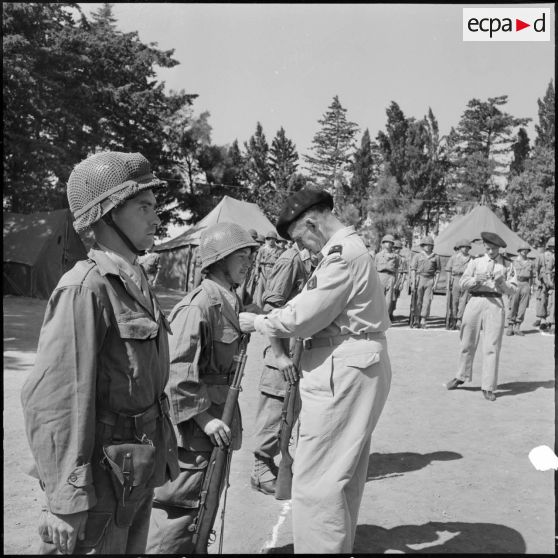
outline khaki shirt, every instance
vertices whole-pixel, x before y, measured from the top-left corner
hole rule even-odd
[[[168,333],[170,329],[154,294],[149,301],[122,268],[96,246],[88,254],[89,259],[78,263],[62,277],[48,302],[40,335],[35,365],[23,387],[21,396],[27,436],[39,476],[44,486],[50,510],[55,513],[68,514],[91,509],[97,502],[92,467],[97,467],[102,455],[102,445],[112,442],[103,438],[104,426],[96,421],[96,409],[101,408],[128,415],[139,414],[154,404],[163,393],[169,375]],[[175,437],[168,421],[157,420],[153,431],[148,435],[157,449],[154,474],[148,486],[160,486],[169,478],[175,478],[178,472]]]
[[[273,310],[267,315],[256,316],[254,326],[257,331],[267,336],[286,337],[296,336],[303,337],[334,337],[340,334],[356,334],[370,332],[385,332],[390,325],[382,286],[372,258],[368,252],[362,240],[356,233],[353,227],[346,227],[335,233],[321,250],[323,257],[305,286],[303,291],[281,308]]]
[[[167,389],[171,405],[171,413],[174,424],[178,426],[178,434],[179,446],[190,449],[206,449],[195,446],[192,435],[198,429],[190,420],[204,411],[209,411],[213,416],[220,417],[228,394],[229,384],[224,376],[234,373],[236,364],[234,358],[238,351],[241,335],[238,314],[240,307],[239,299],[233,291],[228,292],[211,279],[205,278],[199,287],[187,295],[174,308],[169,317],[173,332],[170,342],[170,377]],[[203,440],[202,445],[209,440],[202,432]],[[238,444],[238,432],[233,432],[236,436]],[[233,449],[238,448],[235,442]]]
[[[462,275],[472,257],[470,254],[466,256],[459,252],[452,255],[449,259],[446,265],[445,270],[453,275]]]
[[[292,247],[282,253],[277,260],[270,273],[266,285],[266,289],[262,297],[262,302],[264,313],[282,306],[288,301],[301,291],[309,275],[299,253],[298,248]]]
[[[256,270],[261,273],[266,280],[272,268],[279,255],[277,248],[271,247],[267,245],[263,245],[259,250],[256,257],[256,263],[255,261]]]
[[[411,263],[410,269],[421,275],[432,276],[433,278],[435,274],[440,272],[441,268],[441,264],[439,256],[434,253],[429,254],[429,255],[424,252],[419,252],[413,259]]]
[[[459,282],[461,288],[468,289],[472,292],[498,292],[501,294],[512,295],[517,289],[517,282],[514,270],[500,254],[493,260],[486,254],[481,257],[473,259],[469,262],[465,271]],[[489,279],[485,282],[481,284],[477,284],[475,276],[480,273],[485,273],[489,275]],[[506,280],[500,286],[496,286],[495,279],[502,277]]]
[[[376,268],[378,272],[389,272],[394,273],[398,271],[399,261],[399,256],[394,252],[389,252],[383,248],[376,254],[375,259]]]
[[[524,281],[530,281],[534,279],[535,273],[535,262],[530,260],[517,257],[512,261],[512,265],[515,271],[518,280]]]

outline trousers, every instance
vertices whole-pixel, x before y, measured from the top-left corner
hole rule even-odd
[[[482,360],[482,369],[481,390],[493,391],[497,388],[498,366],[505,321],[504,303],[501,298],[471,297],[466,306],[460,331],[461,348],[460,349],[457,378],[464,381],[471,381],[473,362],[479,340],[482,332],[483,349]]]
[[[386,306],[389,310],[392,306],[392,300],[394,296],[395,275],[389,273],[383,272],[378,272],[380,279],[382,285],[384,289],[384,294],[386,302]]]
[[[427,318],[430,314],[430,309],[433,291],[434,278],[419,275],[417,286],[416,304],[415,307],[416,310],[414,314],[416,316],[420,315],[421,318]]]
[[[528,282],[518,281],[518,287],[515,293],[509,297],[509,313],[508,324],[511,325],[515,323],[520,325],[524,320],[525,313],[529,303],[530,291],[530,286]]]
[[[299,437],[293,471],[292,500],[292,513],[294,548],[295,553],[351,553],[353,547],[362,495],[368,474],[368,465],[372,433],[378,421],[388,395],[391,381],[391,367],[385,338],[378,340],[349,340],[334,348],[329,347],[313,349],[303,352],[300,384],[301,408]]]
[[[454,319],[462,320],[464,311],[469,297],[469,291],[465,289],[460,288],[459,283],[459,277],[454,277],[452,287],[452,315]]]

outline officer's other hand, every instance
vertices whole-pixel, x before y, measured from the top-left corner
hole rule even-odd
[[[230,444],[231,438],[231,430],[223,421],[217,418],[213,418],[205,424],[203,429],[206,435],[209,436],[214,445],[224,448]]]
[[[475,275],[475,279],[477,283],[483,283],[487,281],[488,279],[488,274],[484,273],[478,273]]]
[[[281,372],[285,380],[291,384],[295,383],[299,377],[298,372],[292,360],[286,355],[282,355],[276,358],[276,363],[277,367]]]
[[[255,331],[254,324],[254,320],[257,314],[250,312],[240,312],[239,317],[239,322],[242,333],[250,333]]]
[[[85,530],[88,514],[87,510],[71,514],[56,514],[49,511],[47,515],[47,527],[49,536],[53,543],[62,554],[72,554],[78,539],[82,541],[85,537]]]

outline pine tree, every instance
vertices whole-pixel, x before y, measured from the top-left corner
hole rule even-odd
[[[322,119],[317,120],[321,127],[312,140],[313,155],[305,155],[304,159],[310,172],[323,188],[334,189],[340,192],[343,183],[348,183],[352,152],[354,148],[354,139],[358,129],[357,124],[347,120],[346,114],[347,109],[343,108],[336,94]]]
[[[524,171],[525,163],[529,155],[530,150],[529,139],[528,135],[525,129],[521,127],[518,132],[516,142],[512,145],[513,159],[510,165],[510,176],[521,174]]]
[[[539,120],[539,124],[535,126],[537,137],[535,141],[535,146],[542,146],[554,150],[555,148],[555,92],[553,82],[551,80],[547,88],[546,94],[542,100],[538,98],[537,102],[539,108],[538,112]]]
[[[513,141],[512,134],[515,127],[527,124],[530,118],[516,118],[500,109],[507,103],[507,95],[482,100],[472,98],[463,114],[456,130],[452,128],[449,138],[452,162],[452,195],[458,199],[482,201],[494,206],[501,194],[497,179],[507,173],[507,164],[505,158]]]
[[[290,178],[296,173],[298,165],[298,155],[294,143],[286,137],[285,131],[282,126],[273,140],[269,153],[269,163],[271,179],[274,183],[277,191],[280,193],[288,191]]]

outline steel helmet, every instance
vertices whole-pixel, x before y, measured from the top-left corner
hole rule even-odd
[[[425,245],[430,245],[434,246],[434,242],[431,236],[424,236],[420,243],[420,246]]]
[[[531,252],[531,247],[527,243],[523,242],[525,243],[521,243],[517,249],[518,252],[523,251]]]
[[[395,240],[393,246],[395,248],[402,248],[402,244],[400,240]]]
[[[382,238],[381,243],[385,242],[389,242],[393,243],[395,242],[395,238],[391,234],[387,234]]]
[[[165,186],[166,182],[159,179],[152,173],[150,164],[146,158],[139,153],[128,153],[108,151],[95,154],[82,161],[75,166],[68,180],[67,187],[67,195],[70,208],[74,217],[74,228],[78,233],[84,231],[116,207],[138,194],[142,190]]]
[[[549,247],[555,247],[555,237],[551,237],[547,242],[546,245],[547,249]]]
[[[462,247],[466,247],[471,248],[472,246],[470,242],[469,241],[465,239],[462,239],[457,242],[456,241],[455,248],[457,248],[458,249]]]
[[[276,232],[277,231],[272,230],[267,233],[266,232],[265,239],[272,238],[277,240],[278,236]]]
[[[246,247],[257,248],[259,245],[243,227],[234,223],[226,222],[220,222],[202,231],[200,238],[199,252],[201,257],[201,270],[205,269],[214,263],[222,259],[236,251]]]

